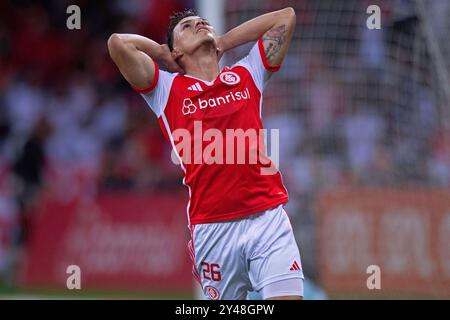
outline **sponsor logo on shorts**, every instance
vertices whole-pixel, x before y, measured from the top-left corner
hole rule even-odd
[[[220,297],[220,292],[215,287],[211,286],[206,286],[205,289],[208,296],[213,300],[218,300]]]

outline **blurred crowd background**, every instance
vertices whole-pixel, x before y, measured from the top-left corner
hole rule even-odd
[[[287,6],[295,7],[297,14],[297,30],[281,71],[272,78],[266,90],[263,111],[263,122],[266,127],[280,129],[280,166],[291,199],[287,210],[291,218],[301,250],[306,275],[313,280],[318,277],[315,197],[321,192],[349,188],[450,188],[450,111],[446,94],[450,83],[441,83],[450,68],[449,14],[450,1],[430,0],[426,6],[428,19],[423,19],[415,1],[311,0],[225,0],[225,21],[227,30],[257,15]],[[66,27],[68,1],[37,1],[13,0],[0,2],[0,213],[4,224],[9,223],[8,231],[0,234],[7,245],[0,248],[0,282],[13,283],[16,264],[33,231],[34,208],[46,194],[68,201],[76,198],[93,199],[100,193],[121,190],[140,192],[185,190],[181,184],[181,172],[170,160],[170,146],[164,139],[154,116],[141,97],[132,91],[109,58],[106,42],[112,32],[138,33],[164,43],[168,17],[174,11],[197,6],[194,0],[75,1],[82,11],[81,30],[69,31]],[[382,8],[382,30],[368,30],[366,8],[373,2]],[[231,64],[248,52],[248,45],[226,54],[226,63]],[[433,49],[436,43],[445,65],[439,65],[439,57]],[[432,40],[426,32],[426,26],[432,29]],[[182,211],[178,219],[186,219]]]
[[[135,94],[124,80],[109,57],[106,42],[112,32],[131,32],[143,34],[159,42],[164,42],[168,17],[175,11],[194,6],[193,1],[76,1],[82,12],[82,30],[69,31],[66,26],[66,8],[73,2],[67,1],[0,1],[0,204],[4,209],[0,211],[11,221],[11,233],[2,235],[13,240],[18,249],[25,246],[32,230],[33,208],[46,192],[69,201],[75,198],[94,198],[99,190],[133,190],[161,188],[181,188],[178,168],[169,161],[170,150],[161,133],[157,122],[139,95]],[[0,252],[0,274],[14,275],[9,257],[16,259],[6,252]]]

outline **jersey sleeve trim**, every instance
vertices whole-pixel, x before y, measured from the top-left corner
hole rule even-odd
[[[258,45],[261,58],[263,62],[264,67],[269,71],[272,72],[276,72],[280,69],[281,65],[281,64],[273,66],[269,65],[266,55],[264,51],[263,41],[261,36],[258,40]]]
[[[159,76],[159,69],[158,64],[154,61],[153,60],[155,70],[155,74],[152,82],[150,86],[142,89],[140,88],[133,87],[133,89],[135,92],[145,94],[151,92],[156,86],[158,82]]]

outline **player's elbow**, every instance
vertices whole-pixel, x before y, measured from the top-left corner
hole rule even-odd
[[[122,49],[123,51],[124,46],[123,42],[118,34],[114,33],[113,33],[109,38],[107,43],[109,52],[111,57],[114,58]]]
[[[282,10],[283,12],[284,17],[289,24],[289,25],[294,26],[295,26],[296,22],[296,15],[295,10],[291,7],[287,7]]]
[[[290,17],[294,17],[295,19],[296,14],[294,9],[291,7],[287,7],[282,10],[286,15]]]

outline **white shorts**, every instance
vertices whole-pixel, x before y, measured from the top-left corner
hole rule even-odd
[[[191,257],[194,261],[193,273],[197,276],[206,299],[242,300],[246,298],[248,291],[259,291],[263,296],[263,300],[270,297],[292,295],[303,296],[303,275],[299,250],[295,240],[290,221],[281,204],[280,206],[240,219],[216,223],[200,224],[192,226],[190,247]],[[278,288],[275,292],[273,288]]]

